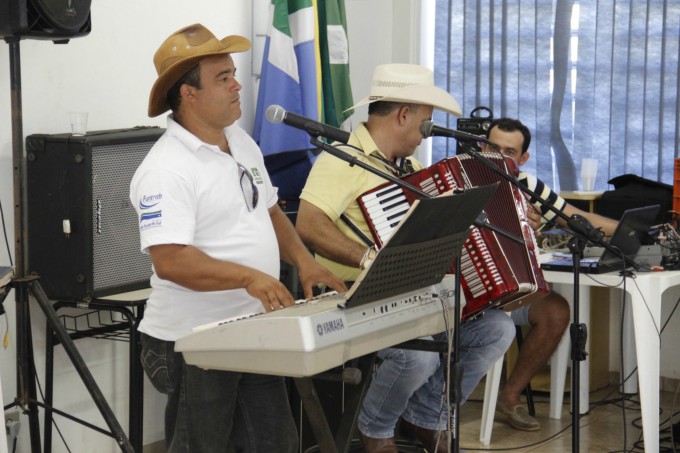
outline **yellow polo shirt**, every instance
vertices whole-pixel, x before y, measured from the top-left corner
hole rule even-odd
[[[343,234],[361,244],[366,245],[347,225],[339,216],[344,213],[372,242],[373,238],[356,199],[361,195],[371,189],[389,182],[387,180],[358,166],[350,166],[349,163],[323,151],[317,158],[311,170],[300,198],[322,210],[330,218]],[[357,157],[361,161],[386,173],[391,173],[389,166],[377,158],[370,158],[370,154],[386,158],[378,149],[363,122],[350,136],[349,145],[335,144],[339,149]],[[354,281],[360,273],[360,269],[339,264],[317,255],[317,260],[337,276],[346,281]],[[410,156],[409,159],[416,171],[422,169],[423,165]]]

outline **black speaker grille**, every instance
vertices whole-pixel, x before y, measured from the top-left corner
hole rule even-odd
[[[128,129],[89,132],[86,136],[34,134],[26,138],[27,167],[28,237],[28,272],[38,276],[48,297],[57,300],[87,301],[96,298],[148,287],[151,270],[151,259],[140,251],[139,229],[135,212],[129,201],[129,186],[134,173],[148,152],[165,130],[154,127],[136,127]],[[70,227],[67,231],[62,225],[67,222]]]
[[[93,280],[95,289],[116,287],[151,277],[151,261],[149,256],[140,252],[140,243],[138,223],[135,211],[129,200],[129,190],[131,178],[153,144],[153,141],[105,146],[96,146],[92,148],[92,215],[93,261]]]

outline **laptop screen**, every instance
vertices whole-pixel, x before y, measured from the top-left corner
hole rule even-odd
[[[607,249],[605,249],[600,260],[601,264],[621,263],[621,254],[631,259],[635,257],[648,233],[649,229],[654,222],[661,205],[653,205],[644,207],[631,209],[625,211],[618,224],[616,229],[609,242],[610,245],[620,250],[620,254],[615,253]]]
[[[619,250],[619,254],[604,248],[601,255],[596,258],[592,257],[582,258],[580,262],[581,273],[602,273],[621,270],[623,266],[622,254],[630,259],[634,259],[646,237],[650,228],[654,222],[660,208],[659,204],[645,207],[630,209],[624,212],[608,244]],[[563,258],[542,263],[541,267],[546,270],[573,272],[573,258]]]

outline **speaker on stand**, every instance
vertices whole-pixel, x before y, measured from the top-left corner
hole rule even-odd
[[[71,38],[85,36],[91,31],[91,15],[90,10],[91,0],[4,0],[0,6],[0,36],[6,38],[22,38],[51,40],[57,43],[66,43]]]
[[[20,406],[28,415],[31,447],[31,452],[41,452],[40,423],[38,417],[38,407],[45,405],[38,401],[37,397],[29,302],[30,293],[46,317],[48,324],[65,350],[109,428],[112,436],[123,451],[133,453],[133,448],[70,337],[58,318],[40,283],[39,277],[30,276],[28,272],[26,239],[27,235],[27,213],[23,135],[20,51],[19,44],[21,39],[41,39],[63,44],[73,38],[87,35],[91,28],[90,0],[4,0],[0,5],[0,35],[9,46],[12,130],[13,187],[15,247],[15,276],[10,283],[15,292],[17,345],[17,395],[12,405]]]
[[[95,298],[149,287],[151,259],[139,251],[139,230],[135,212],[129,201],[129,187],[132,176],[152,146],[165,130],[157,127],[140,128],[91,132],[84,136],[34,134],[26,138],[28,223],[28,273],[40,275],[43,288],[49,299],[85,302]]]

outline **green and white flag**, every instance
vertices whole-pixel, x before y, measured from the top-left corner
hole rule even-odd
[[[353,101],[349,73],[349,54],[344,0],[321,0],[318,4],[319,30],[323,95],[323,122],[336,127],[340,126],[353,112],[345,111],[353,105]]]

